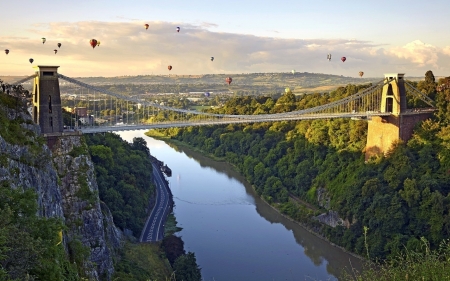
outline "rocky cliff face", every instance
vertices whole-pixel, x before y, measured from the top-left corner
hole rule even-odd
[[[113,254],[121,245],[121,232],[114,226],[111,214],[106,206],[100,203],[93,165],[88,154],[87,147],[82,140],[82,136],[59,136],[50,151],[44,139],[39,136],[40,131],[39,126],[33,124],[29,115],[25,110],[21,112],[0,105],[0,110],[4,112],[9,120],[21,120],[20,125],[26,139],[14,144],[12,136],[4,137],[0,134],[0,181],[7,180],[12,188],[34,189],[38,194],[39,215],[45,217],[53,217],[62,218],[69,230],[64,232],[64,244],[69,255],[73,257],[80,248],[73,247],[74,243],[78,241],[84,246],[82,252],[87,254],[84,264],[79,266],[84,276],[91,280],[110,280],[114,271],[112,259]]]
[[[0,154],[2,165],[0,165],[0,181],[5,180],[9,181],[12,188],[34,189],[38,195],[39,215],[46,217],[54,217],[63,218],[60,189],[58,185],[58,178],[51,161],[51,152],[47,146],[40,146],[39,149],[32,149],[36,147],[13,144],[9,143],[0,135]],[[21,126],[25,130],[29,131],[28,141],[32,143],[39,143],[38,137],[40,130],[38,126],[30,124],[24,122]],[[0,110],[5,110],[9,119],[20,118],[24,120],[30,120],[30,116],[25,113],[13,113],[13,110],[4,108],[0,106]]]
[[[82,136],[65,136],[58,138],[53,148],[53,161],[61,182],[61,194],[63,211],[67,226],[69,227],[68,240],[73,241],[78,239],[82,244],[90,249],[90,261],[85,264],[89,278],[95,280],[110,280],[113,272],[112,252],[120,246],[121,235],[112,222],[112,217],[109,211],[103,203],[104,210],[102,210],[98,194],[98,187],[95,178],[94,168],[87,151],[87,146],[83,141]]]

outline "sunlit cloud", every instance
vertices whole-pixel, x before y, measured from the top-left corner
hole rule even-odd
[[[0,37],[0,48],[11,50],[9,55],[0,56],[0,75],[27,75],[31,72],[30,57],[34,59],[34,65],[59,65],[61,73],[71,76],[105,76],[167,74],[185,74],[269,72],[287,72],[294,68],[299,72],[325,73],[357,77],[359,71],[364,71],[366,77],[382,76],[386,72],[404,72],[412,76],[422,76],[429,68],[441,71],[444,76],[450,69],[450,46],[441,49],[417,40],[401,46],[390,46],[383,42],[375,42],[353,39],[322,38],[316,39],[286,39],[209,31],[216,24],[204,22],[197,24],[158,21],[150,22],[147,31],[141,21],[117,22],[84,21],[75,23],[63,22],[33,25],[28,31],[29,37]],[[102,43],[94,49],[90,47],[89,40],[94,38]],[[328,53],[333,54],[330,62],[326,59]],[[339,60],[343,55],[348,59],[344,63]],[[44,37],[48,40],[43,45],[40,37]],[[176,32],[176,26],[181,26],[181,32]],[[168,72],[167,65],[172,65],[172,71]],[[59,50],[56,45],[59,42],[63,44]],[[211,56],[215,58],[213,62],[209,61]],[[52,51],[58,49],[57,55]]]
[[[388,54],[394,56],[411,61],[419,66],[419,67],[427,65],[432,66],[437,68],[438,67],[437,63],[438,59],[438,48],[432,45],[424,43],[419,40],[414,41],[409,43],[401,47],[394,47],[388,50]]]
[[[446,55],[450,56],[450,46],[447,46],[443,48],[443,53]]]

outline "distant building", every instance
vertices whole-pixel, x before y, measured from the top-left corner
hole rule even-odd
[[[81,117],[85,117],[89,116],[87,114],[87,108],[85,107],[75,107],[73,111],[72,109],[72,113],[74,113],[78,116]]]
[[[90,116],[81,117],[80,116],[78,120],[80,121],[82,125],[94,125],[94,118],[91,114]]]

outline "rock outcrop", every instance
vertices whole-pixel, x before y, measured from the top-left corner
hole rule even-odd
[[[335,211],[331,210],[330,204],[331,200],[327,190],[324,188],[318,188],[317,191],[317,199],[319,206],[323,207],[329,211],[327,213],[323,213],[317,216],[313,217],[316,220],[322,223],[330,226],[333,227],[339,226],[339,225],[348,227],[349,225],[348,220],[344,221],[343,219],[339,217],[339,214]]]
[[[66,136],[59,137],[52,149],[53,151],[53,162],[61,181],[61,191],[63,211],[66,223],[70,230],[68,236],[69,241],[79,239],[83,245],[90,249],[90,262],[85,264],[90,279],[96,280],[103,279],[110,280],[114,270],[113,268],[112,253],[114,249],[120,247],[120,243],[121,235],[112,222],[112,216],[107,207],[102,210],[98,194],[98,188],[95,176],[94,167],[87,151],[87,146],[83,141],[82,136]],[[108,236],[112,241],[106,240]]]

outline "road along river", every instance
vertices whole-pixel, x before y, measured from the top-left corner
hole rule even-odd
[[[361,262],[349,254],[308,232],[304,228],[281,215],[258,197],[250,185],[226,163],[217,162],[185,148],[180,148],[146,136],[143,131],[119,132],[122,138],[130,142],[135,137],[144,137],[152,155],[166,164],[172,169],[172,177],[168,179],[175,203],[174,212],[179,225],[183,230],[176,234],[182,237],[186,250],[195,253],[204,280],[226,281],[235,280],[336,280],[344,268],[361,268]]]

